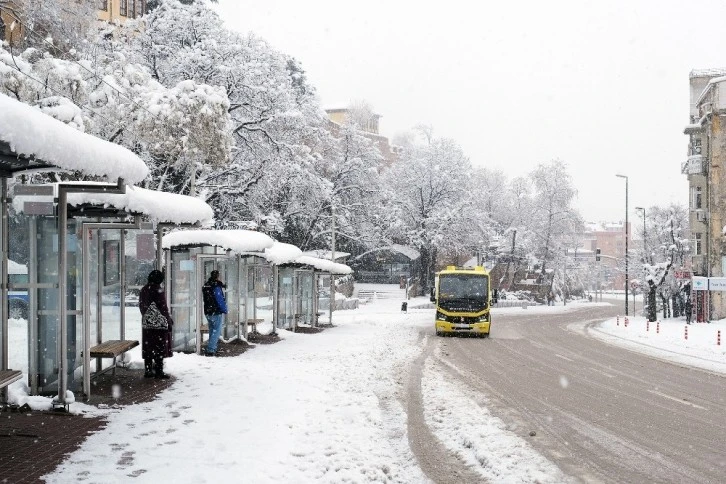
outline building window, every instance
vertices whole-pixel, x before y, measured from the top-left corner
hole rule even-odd
[[[702,203],[702,188],[699,186],[691,187],[691,199],[690,203],[691,205],[691,209],[696,210],[703,208]]]
[[[108,0],[99,0],[98,5],[99,5],[98,8],[103,11],[108,11]]]
[[[119,5],[120,15],[123,16],[127,17],[128,15],[128,0],[120,0]]]
[[[133,18],[137,18],[142,16],[144,13],[145,7],[144,2],[145,4],[144,0],[132,0],[133,4]]]
[[[694,255],[698,256],[702,255],[702,234],[700,233],[696,233],[695,235],[694,250]]]

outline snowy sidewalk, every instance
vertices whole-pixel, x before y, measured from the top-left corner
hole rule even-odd
[[[684,318],[672,318],[648,323],[644,316],[628,316],[629,323],[625,327],[625,318],[621,316],[606,321],[594,328],[588,330],[588,334],[613,344],[655,357],[699,368],[726,374],[726,341],[719,342],[719,330],[722,337],[726,338],[726,319],[709,323],[693,323],[687,326]]]

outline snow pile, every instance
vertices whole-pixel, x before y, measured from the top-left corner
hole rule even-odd
[[[28,274],[28,270],[27,265],[23,264],[20,264],[14,261],[10,260],[8,260],[8,273],[11,274]]]
[[[162,240],[162,248],[167,249],[176,247],[191,246],[214,246],[219,247],[225,250],[230,250],[238,254],[261,252],[273,245],[275,241],[265,234],[248,230],[182,230],[166,234]]]
[[[126,148],[79,131],[43,113],[38,109],[13,99],[0,93],[0,140],[8,143],[11,149],[20,155],[48,163],[66,170],[76,170],[92,176],[104,176],[111,180],[122,178],[133,185],[140,182],[148,175],[148,168],[140,158]]]

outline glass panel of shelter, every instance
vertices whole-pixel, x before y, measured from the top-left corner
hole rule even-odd
[[[167,290],[167,296],[170,301],[170,311],[174,321],[172,346],[174,351],[189,352],[196,352],[200,350],[204,335],[198,340],[197,335],[202,326],[207,324],[204,317],[201,296],[201,287],[208,278],[212,270],[220,270],[220,280],[226,283],[231,278],[232,284],[236,283],[238,269],[236,258],[230,256],[222,249],[210,246],[193,246],[187,247],[175,248],[167,252],[167,279],[169,283]],[[237,326],[232,333],[227,321],[222,337],[232,337],[237,335]],[[228,305],[230,301],[228,296]]]
[[[218,269],[220,272],[220,280],[226,285],[225,296],[228,312],[224,320],[224,324],[221,337],[227,340],[233,339],[238,336],[240,317],[240,296],[239,266],[240,262],[239,257],[234,256],[226,259],[218,260]],[[207,277],[209,276],[209,272],[204,272]]]
[[[313,270],[298,269],[296,272],[296,285],[295,292],[297,295],[296,313],[298,316],[298,323],[310,325],[314,324],[314,288],[315,280]]]
[[[11,354],[10,366],[27,372],[31,394],[55,393],[58,388],[58,378],[60,337],[58,330],[58,234],[56,218],[47,216],[28,216],[11,211],[10,259],[28,266],[28,283],[15,285],[14,289],[26,291],[28,300],[27,321],[14,328],[14,334],[10,335],[13,341],[21,341],[26,344],[14,345],[18,350]],[[67,377],[72,381],[77,369],[81,366],[82,325],[80,321],[80,304],[81,278],[77,268],[80,262],[78,238],[75,221],[70,221],[68,225],[67,247],[69,271],[66,275],[68,285],[67,308],[68,328],[66,362]]]
[[[11,210],[12,235],[10,239],[10,259],[28,266],[27,283],[15,284],[14,289],[27,292],[27,320],[14,329],[13,341],[23,342],[15,345],[10,366],[27,372],[31,394],[50,394],[58,392],[58,380],[60,338],[58,320],[58,238],[57,219],[53,216],[17,214]],[[125,244],[121,237],[122,230],[93,230],[87,235],[94,243],[89,243],[89,253],[84,261],[81,252],[81,219],[72,219],[68,221],[67,250],[68,255],[67,290],[67,348],[65,365],[69,390],[79,391],[83,380],[83,325],[82,318],[84,303],[89,307],[91,346],[101,339],[124,339],[125,307],[121,296],[124,286],[121,279],[125,262],[130,259],[141,260],[134,251],[121,256]],[[90,271],[89,289],[82,290],[82,262],[87,263]],[[133,337],[140,341],[140,316],[136,316],[137,325],[131,324]],[[96,372],[112,365],[113,360],[98,361]],[[151,240],[153,249],[153,232],[148,230]],[[152,266],[154,261],[145,261]]]
[[[125,244],[125,262],[126,266],[125,275],[125,327],[126,339],[135,340],[141,342],[141,314],[138,307],[140,290],[147,283],[149,273],[156,268],[156,238],[153,229],[149,227],[142,230],[126,231]]]
[[[277,309],[278,307],[276,326],[279,328],[294,328],[295,300],[295,269],[292,267],[278,267],[278,302]]]
[[[273,270],[271,265],[261,258],[255,256],[246,258],[247,286],[247,295],[245,307],[246,314],[246,318],[266,321],[271,323],[272,319],[273,299],[272,288]]]
[[[173,250],[167,253],[167,281],[169,281],[167,291],[171,315],[174,322],[172,345],[174,351],[193,351],[196,346],[196,295],[195,261],[196,255],[202,252],[201,248],[195,247],[187,249]]]

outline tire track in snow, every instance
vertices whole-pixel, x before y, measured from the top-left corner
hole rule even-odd
[[[437,483],[463,484],[468,483],[482,483],[482,477],[472,470],[468,468],[464,462],[454,455],[439,441],[425,422],[422,391],[422,378],[426,360],[434,353],[434,342],[431,338],[427,338],[423,351],[412,363],[407,388],[407,423],[409,444],[413,453],[416,457],[421,468],[428,477]]]

